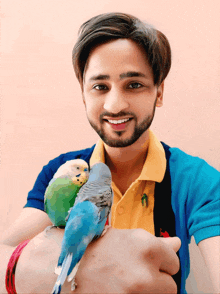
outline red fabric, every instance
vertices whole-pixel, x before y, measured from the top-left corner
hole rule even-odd
[[[162,237],[166,238],[170,237],[169,233],[167,231],[163,232],[160,228],[160,237]]]
[[[17,263],[23,249],[28,243],[31,240],[25,240],[18,245],[12,254],[8,263],[7,269],[6,271],[5,284],[8,294],[16,294],[15,283],[15,271]]]

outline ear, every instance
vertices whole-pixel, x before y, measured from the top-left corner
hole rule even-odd
[[[163,105],[163,100],[164,84],[164,80],[157,89],[157,99],[156,106],[158,107],[162,107]]]

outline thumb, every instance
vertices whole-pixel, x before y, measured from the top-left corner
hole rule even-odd
[[[170,237],[166,238],[160,237],[161,240],[169,246],[176,252],[180,249],[181,245],[181,240],[177,237]]]

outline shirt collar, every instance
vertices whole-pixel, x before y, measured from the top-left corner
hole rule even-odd
[[[166,161],[165,152],[163,147],[161,143],[156,137],[152,131],[149,131],[149,143],[147,157],[144,164],[142,171],[138,179],[140,180],[144,180],[160,182],[163,180],[165,174],[166,166]]]
[[[149,130],[149,143],[147,157],[144,164],[142,171],[138,179],[136,180],[144,180],[160,182],[163,180],[165,174],[166,166],[166,160],[165,153],[164,149],[162,145],[151,130]],[[96,162],[101,162],[105,163],[105,152],[103,140],[99,139],[95,147],[91,157],[90,160],[90,166],[93,166]]]

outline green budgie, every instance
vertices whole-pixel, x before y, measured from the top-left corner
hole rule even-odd
[[[64,227],[66,224],[66,218],[68,214],[69,209],[74,206],[75,199],[80,188],[88,179],[89,175],[89,169],[88,165],[84,160],[80,159],[74,159],[67,162],[60,166],[49,183],[49,184],[45,192],[44,201],[44,209],[47,214],[54,225],[60,227]]]

